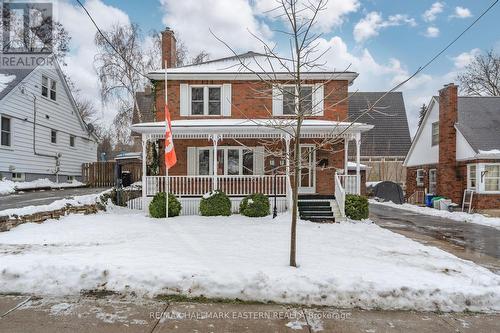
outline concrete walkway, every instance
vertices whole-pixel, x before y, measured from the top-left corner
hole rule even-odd
[[[119,296],[46,298],[0,295],[0,332],[36,332],[40,333],[67,332],[248,332],[402,332],[500,332],[500,315],[462,313],[446,314],[387,311],[342,310],[330,308],[308,308],[279,305],[174,302],[124,298]]]

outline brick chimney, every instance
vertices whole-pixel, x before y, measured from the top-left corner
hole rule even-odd
[[[460,203],[462,195],[461,191],[460,180],[461,176],[457,174],[456,155],[456,132],[455,125],[458,119],[458,86],[452,83],[444,86],[439,92],[439,163],[437,173],[437,194],[451,198],[455,203]]]
[[[176,39],[174,33],[175,32],[168,27],[161,33],[162,35],[162,68],[165,68],[165,61],[167,66],[167,68],[176,67]]]

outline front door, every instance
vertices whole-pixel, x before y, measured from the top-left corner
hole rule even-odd
[[[302,163],[301,164],[299,178],[299,193],[315,193],[315,179],[316,175],[315,173],[316,167],[315,169],[316,160],[315,155],[314,145],[300,145],[300,150]]]

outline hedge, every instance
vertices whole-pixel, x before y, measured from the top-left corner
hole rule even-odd
[[[266,216],[270,214],[270,207],[269,198],[265,195],[261,193],[256,193],[246,197],[241,201],[239,209],[240,214],[249,217],[262,217]]]
[[[345,202],[345,210],[346,216],[353,220],[360,220],[368,218],[369,212],[368,203],[368,199],[363,196],[351,194],[347,194]]]
[[[202,198],[200,204],[200,212],[202,216],[231,216],[231,202],[227,195],[221,191],[217,190],[212,192],[206,193]]]
[[[149,206],[149,212],[151,217],[158,218],[166,218],[166,196],[164,192],[156,194],[151,202]],[[168,207],[169,217],[174,217],[179,215],[181,211],[182,207],[179,201],[173,194],[169,193],[168,197],[169,199],[168,203]]]

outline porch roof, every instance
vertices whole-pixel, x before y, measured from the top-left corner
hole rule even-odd
[[[272,118],[256,119],[239,119],[229,118],[225,119],[216,118],[212,119],[204,119],[172,120],[172,130],[174,138],[207,138],[213,135],[221,135],[230,138],[248,138],[279,137],[284,136],[288,133],[292,133],[296,123],[295,119]],[[373,128],[373,125],[361,123],[341,122],[327,120],[307,119],[303,121],[301,132],[303,138],[318,138],[331,137],[339,135],[346,137],[350,137],[355,134],[367,131]],[[159,138],[164,137],[165,127],[165,122],[151,122],[149,123],[141,123],[132,125],[132,130],[152,137]]]

